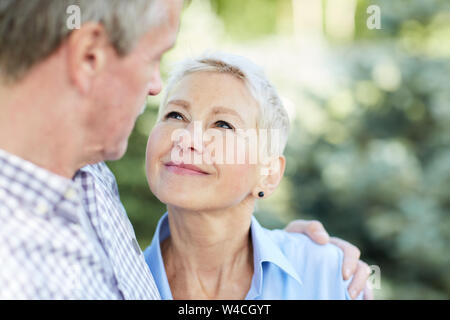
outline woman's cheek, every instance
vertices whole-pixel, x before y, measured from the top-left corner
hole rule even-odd
[[[234,165],[223,165],[222,175],[225,179],[224,188],[238,194],[245,194],[250,191],[256,182],[255,169],[255,165],[245,164]]]
[[[160,154],[170,147],[171,143],[170,141],[171,137],[171,132],[172,130],[166,125],[161,124],[156,126],[155,127],[152,131],[149,138],[148,148],[147,152],[157,153]]]
[[[165,155],[165,149],[169,148],[165,144],[167,140],[165,137],[166,133],[162,127],[157,125],[151,132],[149,138],[147,145],[146,155],[146,159],[147,175],[149,172],[150,168],[155,167],[155,163]]]

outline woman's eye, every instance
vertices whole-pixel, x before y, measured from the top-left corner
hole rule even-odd
[[[172,112],[168,113],[165,117],[167,119],[171,118],[173,119],[182,120],[184,119],[182,115],[180,113],[176,112]]]
[[[225,129],[234,129],[230,124],[224,121],[218,121],[214,124],[217,126]]]

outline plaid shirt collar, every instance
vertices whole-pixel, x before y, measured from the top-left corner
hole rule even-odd
[[[34,209],[33,211],[43,216],[49,217],[57,213],[74,222],[78,222],[79,219],[74,208],[80,205],[80,191],[75,182],[71,180],[52,173],[29,162],[0,149],[0,188],[11,195],[17,201],[23,205]],[[60,210],[53,210],[58,206]]]
[[[11,232],[5,234],[8,240],[0,247],[0,260],[5,260],[1,253],[7,252],[7,262],[2,261],[0,269],[0,297],[22,297],[43,299],[68,298],[99,299],[159,299],[160,297],[152,276],[136,240],[133,228],[120,201],[117,185],[114,176],[104,163],[87,166],[77,171],[72,180],[63,178],[4,151],[0,149],[0,230]],[[76,284],[65,285],[68,279],[66,273],[71,270],[78,274]],[[11,227],[5,229],[1,223],[6,220]],[[46,285],[50,281],[54,286]],[[19,263],[20,269],[13,262]]]

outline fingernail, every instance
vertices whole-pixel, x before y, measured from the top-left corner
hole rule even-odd
[[[350,293],[351,298],[354,299],[355,299],[357,294],[356,291],[357,290],[352,289]]]
[[[315,234],[317,236],[324,237],[328,237],[328,234],[326,232],[320,231],[316,231]]]

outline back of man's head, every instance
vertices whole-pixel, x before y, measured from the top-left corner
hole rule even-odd
[[[81,24],[91,21],[103,24],[111,43],[119,55],[123,55],[132,50],[133,46],[143,34],[153,25],[159,24],[164,15],[164,8],[160,8],[162,1],[148,0],[4,0],[0,0],[0,78],[5,82],[15,82],[25,75],[30,68],[52,54],[61,44],[72,31],[68,22],[70,15],[70,7],[74,5],[79,8]]]

